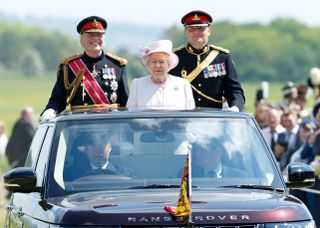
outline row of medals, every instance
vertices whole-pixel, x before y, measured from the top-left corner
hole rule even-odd
[[[226,75],[226,71],[224,65],[225,64],[217,64],[213,65],[210,65],[203,70],[204,78],[210,78],[219,76]]]
[[[110,99],[112,103],[115,103],[117,100],[117,95],[118,83],[116,80],[116,73],[114,68],[108,68],[107,64],[103,66],[105,67],[100,70],[102,70],[101,75],[103,76],[101,76],[104,81],[104,85],[107,87],[109,86],[110,87],[112,92],[111,91]],[[96,67],[94,64],[92,72],[92,76],[95,78],[99,77],[99,74],[97,70],[96,71]],[[108,99],[108,93],[106,92],[104,92],[105,95]]]

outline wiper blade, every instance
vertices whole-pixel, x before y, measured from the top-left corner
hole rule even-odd
[[[138,186],[129,187],[129,189],[155,189],[170,188],[180,188],[180,185],[176,185],[164,184],[154,184],[150,185]],[[192,186],[192,188],[198,188],[198,186]]]
[[[273,186],[265,185],[257,185],[245,184],[241,184],[239,185],[235,185],[221,186],[219,187],[228,188],[233,188],[250,189],[256,189],[267,190],[280,192],[284,192],[284,189],[282,188],[274,188]]]
[[[145,185],[137,186],[129,187],[129,189],[150,189],[165,188],[179,188],[180,186],[181,185],[177,185],[161,184],[154,184],[150,185]]]

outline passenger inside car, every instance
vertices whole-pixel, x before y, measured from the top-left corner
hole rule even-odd
[[[226,177],[233,178],[244,177],[246,173],[242,170],[234,167],[232,167],[226,164],[226,159],[222,159],[226,156],[226,150],[222,142],[215,138],[210,138],[207,143],[199,144],[194,144],[192,151],[192,177],[204,177],[219,178]]]

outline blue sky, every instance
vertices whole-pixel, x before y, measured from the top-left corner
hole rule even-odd
[[[96,0],[92,1],[74,0],[29,0],[25,1],[21,0],[3,0],[0,5],[0,12],[12,15],[17,15],[22,17],[28,15],[40,17],[54,17],[80,19],[92,15],[98,15],[104,17],[109,21],[126,22],[132,22],[143,25],[158,25],[165,26],[179,23],[180,19],[185,13],[195,9],[200,9],[208,12],[212,15],[214,20],[228,20],[238,23],[254,22],[267,23],[277,17],[290,17],[312,26],[320,26],[320,19],[319,15],[320,7],[320,0],[306,0],[302,1],[290,0],[265,0],[261,1],[257,0],[111,0]]]

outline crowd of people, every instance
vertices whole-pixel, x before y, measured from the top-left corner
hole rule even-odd
[[[316,68],[312,68],[310,72],[310,76],[305,84],[297,86],[292,82],[288,82],[282,87],[283,99],[275,104],[270,104],[266,96],[262,96],[267,92],[263,91],[263,85],[257,92],[254,117],[261,129],[262,134],[275,156],[281,171],[285,172],[288,164],[292,162],[302,162],[308,164],[315,170],[316,182],[313,188],[319,190],[320,186],[320,113],[319,109],[320,105],[320,69]],[[315,204],[315,194],[305,193],[305,198],[310,210],[314,210],[313,215],[319,214],[318,208]],[[309,103],[314,103],[313,107],[307,107],[306,104],[309,99],[314,99]]]
[[[320,113],[318,110],[318,93],[316,88],[318,85],[309,84],[297,86],[292,82],[288,82],[282,87],[283,96],[282,100],[274,104],[270,104],[267,98],[260,95],[262,94],[261,89],[257,91],[257,97],[254,116],[259,126],[266,141],[269,145],[278,161],[282,171],[290,162],[305,162],[309,164],[312,163],[317,175],[320,171],[320,166],[317,162],[320,152],[318,148],[320,145]],[[315,103],[314,107],[308,108],[306,106],[307,99],[312,99],[314,95]]]

